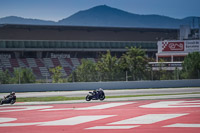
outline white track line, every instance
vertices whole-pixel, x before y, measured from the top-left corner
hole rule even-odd
[[[180,128],[185,127],[198,127],[199,129],[200,125],[200,124],[186,124],[178,123],[176,124],[169,125],[167,126],[163,126],[166,127],[182,127]]]
[[[112,123],[109,124],[151,124],[162,121],[178,117],[185,115],[188,115],[186,114],[149,114],[141,116],[140,116],[124,120]]]
[[[59,120],[52,121],[42,122],[26,123],[6,123],[0,124],[0,127],[5,127],[20,126],[28,126],[32,125],[43,126],[56,126],[71,125],[76,125],[84,123],[93,121],[107,118],[115,116],[116,115],[91,115],[87,116],[78,116],[70,118],[63,119]]]
[[[119,106],[131,104],[136,102],[122,102],[120,103],[111,103],[103,104],[94,106],[79,108],[63,108],[53,109],[49,109],[39,110],[42,111],[51,111],[66,110],[92,110],[105,109]]]
[[[140,125],[137,125],[133,126],[98,126],[87,128],[85,129],[129,129],[134,128],[139,126]]]
[[[75,125],[84,123],[93,121],[101,119],[105,119],[106,118],[116,116],[114,115],[93,115],[89,116],[79,116],[65,119],[48,122],[44,122],[46,123],[41,124],[41,126],[56,126],[60,125],[58,126],[63,125]]]

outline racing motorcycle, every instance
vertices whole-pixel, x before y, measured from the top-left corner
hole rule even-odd
[[[16,96],[10,96],[8,97],[4,97],[4,98],[0,100],[0,105],[7,104],[14,104],[16,101]]]
[[[105,98],[105,94],[103,90],[96,90],[98,91],[94,90],[96,91],[90,92],[89,93],[86,97],[86,101],[95,100],[99,100],[103,101]]]

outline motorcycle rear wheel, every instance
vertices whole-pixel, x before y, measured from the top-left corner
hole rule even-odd
[[[91,99],[89,95],[86,96],[86,101],[90,101]]]

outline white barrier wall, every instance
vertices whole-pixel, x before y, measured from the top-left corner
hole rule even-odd
[[[92,90],[102,87],[100,88],[107,89],[131,89],[150,88],[165,88],[184,87],[200,87],[200,79],[197,79],[193,80],[174,80],[154,81],[139,81],[119,82],[92,82],[70,83],[50,84],[52,83],[46,84],[1,84],[0,87],[0,93],[6,93],[14,91],[17,92],[34,92],[53,91],[66,91],[85,90]]]

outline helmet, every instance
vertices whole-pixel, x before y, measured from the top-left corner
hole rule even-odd
[[[10,93],[13,95],[15,95],[15,92]]]

